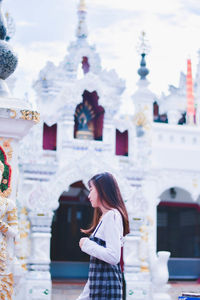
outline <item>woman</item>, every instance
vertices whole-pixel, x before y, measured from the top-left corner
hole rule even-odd
[[[85,237],[80,239],[79,245],[82,251],[90,255],[89,277],[84,289],[78,299],[79,300],[94,299],[92,300],[122,299],[122,275],[120,265],[121,248],[123,243],[123,236],[129,233],[129,226],[128,215],[117,183],[114,177],[110,173],[104,172],[106,173],[98,174],[91,178],[89,182],[89,186],[90,192],[88,197],[94,210],[94,215],[92,224],[89,229],[81,231],[90,235],[89,239]]]

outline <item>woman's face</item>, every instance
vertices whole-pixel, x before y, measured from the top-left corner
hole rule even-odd
[[[92,181],[90,184],[90,192],[88,196],[89,199],[93,208],[99,207],[100,201],[99,203],[99,198],[97,190],[94,184],[93,183]]]

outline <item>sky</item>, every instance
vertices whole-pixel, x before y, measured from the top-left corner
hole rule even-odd
[[[96,49],[100,56],[103,68],[108,70],[115,69],[119,76],[126,81],[127,92],[125,98],[130,96],[136,91],[138,78],[137,71],[139,67],[140,59],[136,49],[141,32],[145,30],[151,49],[146,60],[150,73],[148,77],[150,84],[149,88],[158,96],[163,92],[167,94],[169,84],[177,86],[179,81],[180,71],[186,72],[186,63],[189,56],[192,61],[192,71],[195,76],[198,59],[198,51],[200,47],[200,0],[194,0],[123,0],[86,0],[87,10],[87,21],[89,34],[88,41],[96,45]],[[16,31],[11,43],[19,58],[19,64],[14,76],[17,78],[14,97],[23,98],[26,92],[30,98],[36,97],[32,87],[33,82],[37,79],[39,72],[45,65],[47,61],[53,61],[57,66],[67,53],[67,48],[70,42],[75,40],[75,32],[77,25],[77,10],[78,0],[3,0],[3,12],[9,12],[15,21]],[[129,103],[130,99],[123,99],[124,103]]]

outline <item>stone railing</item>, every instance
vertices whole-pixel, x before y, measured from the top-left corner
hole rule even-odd
[[[198,171],[200,168],[199,154],[200,152],[200,127],[194,126],[195,127],[184,125],[176,125],[162,124],[154,123],[152,133],[152,160],[153,168],[167,168],[190,170]]]

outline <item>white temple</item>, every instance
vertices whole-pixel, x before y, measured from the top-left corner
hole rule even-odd
[[[163,95],[159,100],[150,89],[147,78],[149,71],[146,67],[146,57],[148,53],[148,44],[143,33],[139,49],[141,57],[137,90],[132,97],[135,111],[125,115],[120,114],[120,107],[125,94],[125,81],[119,78],[114,70],[108,71],[102,68],[100,58],[94,46],[87,42],[86,7],[84,1],[80,1],[78,9],[78,24],[75,41],[68,46],[68,53],[57,67],[51,61],[41,70],[38,79],[33,85],[37,95],[37,108],[41,116],[40,122],[31,128],[29,134],[20,142],[19,157],[19,175],[15,174],[15,183],[18,182],[17,201],[19,220],[20,242],[17,246],[17,257],[25,270],[20,282],[16,288],[15,294],[16,299],[51,299],[51,278],[87,278],[88,257],[81,253],[78,246],[78,241],[81,235],[80,228],[88,225],[91,220],[91,208],[87,200],[87,182],[96,173],[107,171],[113,173],[118,182],[128,210],[131,228],[131,232],[126,238],[123,253],[124,270],[126,285],[126,299],[143,300],[169,299],[167,281],[169,275],[171,279],[182,278],[200,278],[200,269],[196,271],[193,264],[200,264],[199,216],[200,188],[200,131],[199,116],[200,112],[199,95],[200,63],[194,83],[194,90],[189,86],[192,76],[181,74],[179,87],[170,86],[168,95]],[[167,264],[169,258],[169,274]],[[195,110],[195,116],[190,117]]]

